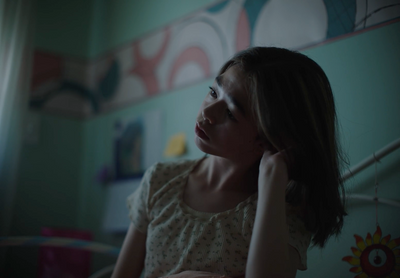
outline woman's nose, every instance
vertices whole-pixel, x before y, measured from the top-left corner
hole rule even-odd
[[[210,112],[207,108],[204,109],[202,111],[202,115],[204,122],[208,122],[210,124],[214,124],[214,117],[211,116],[209,112]],[[207,113],[206,110],[206,109],[207,109]]]
[[[204,107],[202,111],[202,116],[204,120],[210,124],[215,124],[218,118],[218,115],[219,111],[223,110],[220,102],[216,101]]]

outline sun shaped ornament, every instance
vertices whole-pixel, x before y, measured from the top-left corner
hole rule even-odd
[[[377,163],[380,162],[376,157],[374,152],[373,156],[375,159],[375,199],[374,197],[375,205],[375,220],[377,229],[372,237],[369,232],[365,240],[360,236],[356,234],[354,236],[356,240],[356,244],[358,248],[351,247],[352,252],[357,257],[349,256],[343,257],[342,260],[348,262],[355,267],[350,268],[350,271],[358,274],[353,278],[391,278],[400,277],[400,249],[396,249],[400,246],[400,238],[392,239],[390,234],[382,238],[382,231],[379,225],[378,218],[378,204],[379,200],[378,195],[378,190],[379,186],[378,177]]]
[[[358,274],[353,278],[367,278],[371,277],[376,278],[385,278],[400,277],[400,249],[396,249],[400,246],[400,238],[390,240],[391,236],[390,234],[382,238],[382,233],[381,229],[378,225],[373,237],[369,232],[365,240],[360,236],[355,234],[356,244],[358,248],[350,247],[355,257],[351,256],[342,257],[342,260],[348,262],[355,267],[350,268],[350,271]]]

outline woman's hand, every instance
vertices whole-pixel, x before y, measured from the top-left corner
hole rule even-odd
[[[288,157],[286,150],[275,151],[268,149],[265,150],[260,163],[259,170],[259,186],[263,186],[267,183],[267,179],[269,180],[274,179],[274,181],[278,181],[278,183],[286,185],[289,181],[289,177],[288,164],[289,164]]]
[[[244,275],[239,277],[230,277],[218,274],[208,272],[198,271],[185,271],[178,274],[171,275],[162,277],[163,278],[244,278]]]

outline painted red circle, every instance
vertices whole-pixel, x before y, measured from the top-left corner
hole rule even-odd
[[[368,276],[377,277],[385,277],[391,273],[394,269],[395,265],[395,257],[391,249],[385,245],[379,244],[374,244],[367,247],[362,253],[360,257],[360,265],[362,269]],[[383,251],[386,256],[386,262],[381,266],[375,266],[370,263],[369,258],[369,254],[373,251],[377,249]]]

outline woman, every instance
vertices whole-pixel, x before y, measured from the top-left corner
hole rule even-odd
[[[314,245],[323,247],[329,237],[340,233],[345,215],[342,183],[339,170],[342,159],[338,146],[336,131],[337,124],[334,100],[328,79],[321,68],[305,55],[280,48],[256,47],[238,53],[222,67],[200,108],[195,125],[195,144],[208,156],[192,161],[182,161],[156,164],[145,173],[140,189],[128,198],[132,222],[122,248],[113,277],[139,277],[144,265],[146,277],[245,277],[295,277],[297,269],[306,270],[306,253],[311,240]]]

